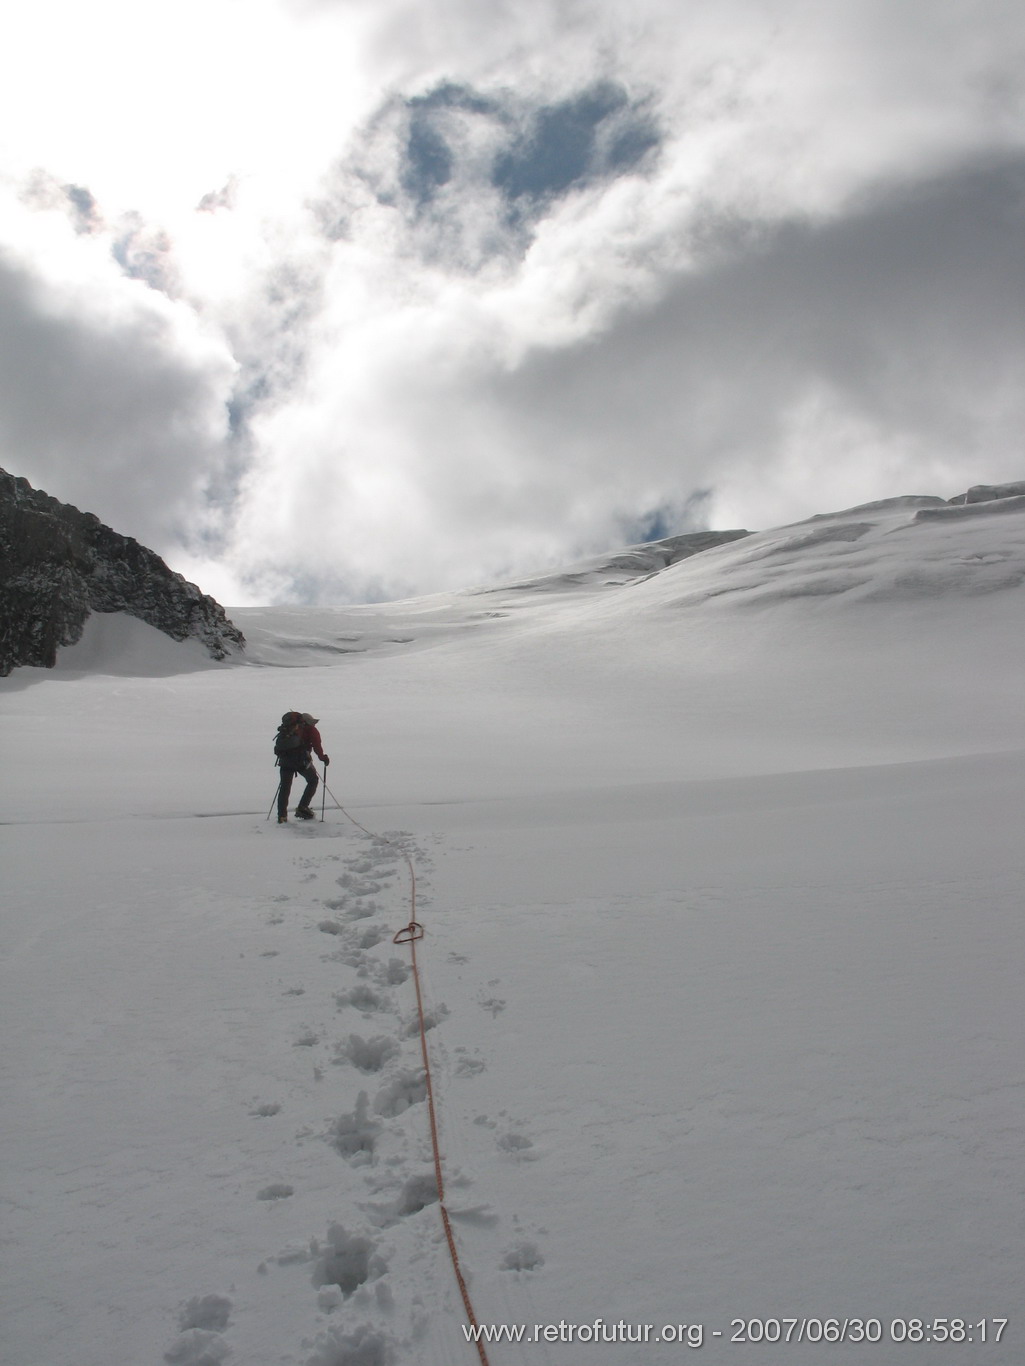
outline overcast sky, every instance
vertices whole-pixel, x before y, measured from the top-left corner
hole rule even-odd
[[[0,60],[0,465],[144,542],[226,604],[406,597],[545,567],[613,546],[704,526],[758,529],[898,492],[955,495],[974,483],[1025,478],[1025,13],[1017,0],[225,0],[139,6],[138,0],[35,0],[8,17]]]

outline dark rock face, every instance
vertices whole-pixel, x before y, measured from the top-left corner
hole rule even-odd
[[[54,667],[58,648],[78,642],[90,612],[125,612],[150,624],[177,641],[198,637],[214,659],[222,659],[246,643],[221,606],[168,567],[161,558],[132,539],[116,533],[94,517],[32,488],[28,482],[0,470],[0,677],[23,665]]]

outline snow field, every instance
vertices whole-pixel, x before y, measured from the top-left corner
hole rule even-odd
[[[238,613],[252,642],[248,667],[210,667],[127,620],[99,621],[53,675],[17,675],[0,686],[7,783],[0,818],[4,1129],[4,1359],[20,1365],[396,1366],[474,1361],[437,1214],[408,952],[390,941],[410,915],[402,844],[414,858],[426,938],[419,948],[450,1211],[481,1322],[704,1324],[704,1360],[789,1366],[801,1346],[728,1342],[734,1317],[1012,1318],[1003,1340],[959,1349],[987,1366],[1017,1366],[1023,1068],[1021,993],[1025,737],[1019,597],[1013,586],[970,592],[995,563],[1010,585],[1020,536],[1014,514],[939,522],[943,543],[905,506],[838,519],[871,524],[858,536],[789,529],[721,548],[634,584],[470,594],[377,608]],[[320,715],[333,790],[374,839],[328,808],[328,822],[281,828],[265,819],[275,786],[269,743],[281,711],[295,707]],[[491,1362],[575,1363],[594,1356],[585,1343],[549,1342],[491,1348]],[[603,1347],[607,1366],[650,1366],[689,1349],[651,1342]],[[856,553],[858,574],[890,594],[848,602],[841,588]],[[819,1363],[893,1347],[804,1345]],[[955,1346],[901,1346],[926,1366],[951,1360]]]

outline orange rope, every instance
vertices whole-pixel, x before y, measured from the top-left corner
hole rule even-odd
[[[422,991],[416,953],[416,942],[424,937],[424,928],[417,918],[415,867],[406,849],[384,836],[376,835],[351,816],[328,788],[325,780],[325,786],[339,810],[355,826],[371,838],[379,839],[400,851],[406,863],[410,881],[410,921],[392,937],[395,944],[409,944],[416,997],[422,1057],[425,1077],[427,1103],[439,1207],[455,1276],[468,1320],[476,1332],[476,1347],[482,1366],[490,1366],[480,1335],[479,1325],[461,1267],[453,1230],[445,1202],[442,1168],[436,1111],[428,1049]]]

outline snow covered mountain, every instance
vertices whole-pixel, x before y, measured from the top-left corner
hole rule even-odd
[[[129,616],[94,616],[52,671],[22,669],[0,683],[7,773],[0,838],[4,870],[5,1318],[0,1345],[16,1366],[406,1365],[478,1361],[439,1220],[408,947],[391,941],[412,914],[405,854],[415,865],[426,1017],[449,1211],[478,1321],[524,1334],[486,1347],[490,1361],[649,1366],[701,1345],[706,1362],[839,1362],[858,1352],[922,1362],[1020,1362],[1021,1134],[1025,1080],[1020,974],[1023,940],[1025,485],[977,502],[903,497],[728,541],[676,562],[595,561],[525,583],[378,606],[232,611],[248,642],[245,658],[213,662],[195,641],[176,644]],[[270,741],[281,712],[314,712],[331,758],[324,822],[280,827],[266,819],[276,783]]]

